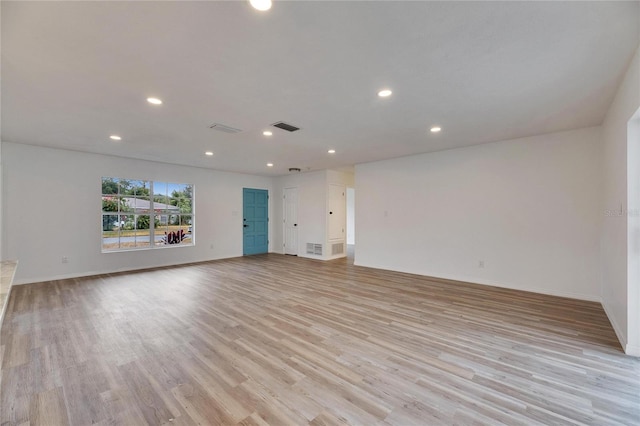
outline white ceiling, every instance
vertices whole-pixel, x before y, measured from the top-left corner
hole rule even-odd
[[[286,174],[289,167],[317,169],[345,167],[357,163],[601,124],[616,89],[639,42],[640,15],[638,2],[277,2],[269,12],[257,12],[245,2],[2,2],[2,140],[264,175]],[[280,119],[303,128],[293,134],[274,128],[272,138],[263,137],[261,132]],[[230,135],[208,129],[214,121],[244,130]],[[384,100],[376,95],[381,88],[392,88],[394,95]],[[163,106],[152,106],[144,100],[151,95],[163,99]],[[429,133],[430,126],[438,124],[444,129],[439,135]],[[122,136],[122,142],[109,141],[111,133]],[[336,155],[326,154],[329,148],[337,149]],[[208,149],[216,154],[212,157],[203,156]]]

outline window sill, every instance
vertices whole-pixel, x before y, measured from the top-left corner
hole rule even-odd
[[[146,251],[161,250],[175,248],[194,247],[195,243],[190,244],[174,245],[166,245],[150,247],[133,248],[127,249],[102,250],[101,251],[102,254],[114,253],[133,252]]]

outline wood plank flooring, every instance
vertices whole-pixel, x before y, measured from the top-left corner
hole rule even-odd
[[[248,425],[318,425],[503,424],[514,425],[555,424],[640,424],[640,360],[624,356],[600,304],[357,267],[344,260],[324,262],[271,254],[154,270],[57,281],[15,287],[11,295],[0,341],[1,366],[0,423],[14,425],[197,425],[237,424]]]

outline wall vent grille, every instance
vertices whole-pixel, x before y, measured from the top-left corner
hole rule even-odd
[[[344,252],[344,244],[342,243],[336,243],[332,244],[332,255],[336,255],[343,254]]]
[[[322,255],[322,244],[308,243],[306,245],[306,254]]]

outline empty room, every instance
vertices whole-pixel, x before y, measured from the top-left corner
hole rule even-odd
[[[640,425],[640,2],[344,1],[1,1],[0,222],[0,425]]]

